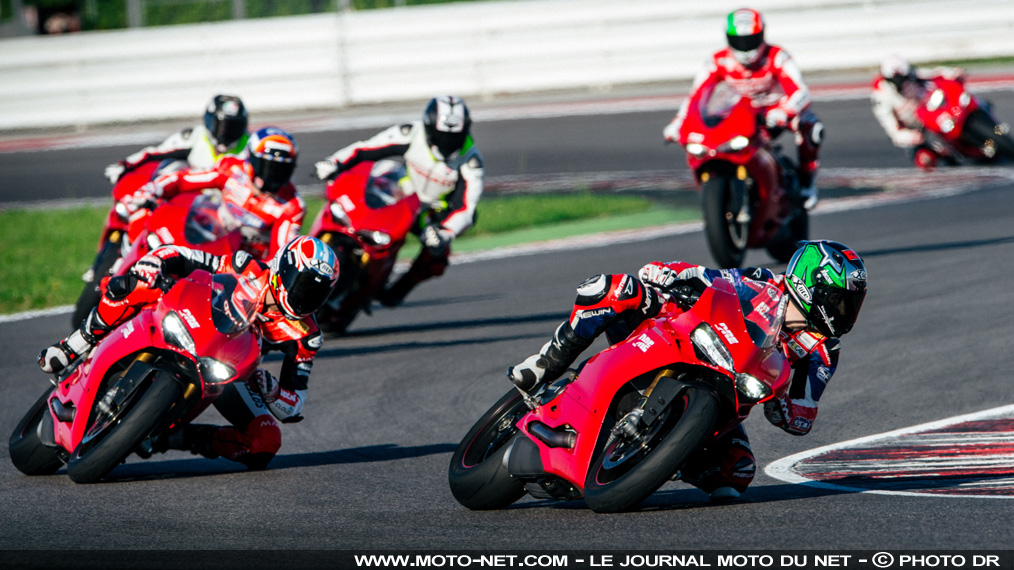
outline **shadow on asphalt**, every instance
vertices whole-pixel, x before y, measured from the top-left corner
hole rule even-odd
[[[268,466],[267,471],[296,468],[346,464],[384,462],[453,452],[457,445],[448,443],[414,446],[402,446],[395,444],[382,444],[330,451],[277,455]],[[186,457],[182,459],[137,462],[119,466],[106,477],[102,482],[111,483],[144,480],[183,479],[246,472],[246,468],[240,464],[221,459],[214,460],[196,457]]]

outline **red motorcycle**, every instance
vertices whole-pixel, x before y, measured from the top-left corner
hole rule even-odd
[[[1014,141],[1009,134],[1009,126],[998,121],[992,114],[991,110],[966,89],[962,81],[938,77],[927,81],[925,93],[915,113],[928,132],[932,133],[942,147],[934,149],[934,144],[917,149],[915,158],[916,164],[923,168],[934,167],[941,157],[951,158],[958,156],[972,161],[986,163],[1001,159],[1014,159]]]
[[[159,448],[157,441],[190,422],[209,406],[228,383],[245,380],[260,364],[260,335],[252,324],[268,283],[262,282],[233,274],[211,274],[199,270],[172,285],[163,282],[164,296],[112,331],[86,355],[57,378],[57,382],[32,407],[17,426],[9,439],[9,455],[16,468],[28,475],[52,474],[66,463],[69,477],[80,484],[100,480],[134,451],[146,458]]]
[[[138,210],[123,230],[117,230],[117,247],[113,250],[100,252],[102,273],[94,276],[94,286],[86,287],[77,301],[71,322],[75,329],[98,303],[105,291],[105,285],[110,276],[124,275],[135,262],[154,248],[164,245],[176,244],[218,255],[228,255],[242,248],[241,220],[244,212],[222,199],[221,193],[216,191],[201,193],[182,193],[160,204]]]
[[[718,266],[726,268],[742,266],[747,248],[765,248],[772,257],[781,262],[788,262],[797,242],[808,238],[808,216],[800,198],[797,166],[771,142],[778,134],[769,132],[750,100],[741,96],[722,82],[715,87],[704,90],[688,102],[689,112],[681,127],[679,139],[688,153],[688,163],[702,192],[703,217],[708,246]]]
[[[144,163],[135,169],[123,174],[115,184],[112,191],[113,205],[107,215],[98,244],[96,256],[91,266],[82,276],[85,286],[79,298],[78,305],[72,315],[72,328],[77,328],[87,315],[87,311],[96,304],[101,295],[100,286],[101,281],[109,272],[113,265],[121,256],[124,249],[123,244],[130,222],[131,214],[123,200],[132,195],[142,186],[163,173],[186,167],[186,162],[167,160]],[[83,306],[85,313],[80,315]]]
[[[420,209],[420,201],[417,195],[403,191],[402,182],[407,176],[404,164],[397,160],[386,159],[375,162],[363,162],[342,173],[328,185],[326,193],[327,203],[313,222],[308,235],[319,238],[334,250],[341,268],[339,280],[331,297],[316,314],[321,330],[342,334],[361,310],[369,313],[373,295],[384,288],[397,260],[397,255],[408,235]]]
[[[743,421],[754,406],[773,397],[785,396],[791,370],[777,340],[788,300],[777,287],[764,283],[718,279],[697,298],[687,290],[674,294],[659,317],[646,320],[624,339],[586,361],[579,370],[543,387],[532,397],[511,389],[474,425],[456,449],[449,467],[449,483],[455,499],[469,509],[503,509],[527,493],[539,498],[566,500],[582,498],[597,513],[631,510],[674,476],[693,454]]]

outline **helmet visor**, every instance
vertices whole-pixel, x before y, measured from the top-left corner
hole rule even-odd
[[[210,114],[206,116],[205,126],[217,143],[229,146],[239,140],[245,132],[247,127],[247,120],[236,117],[219,117],[213,114]]]
[[[824,292],[815,299],[814,307],[822,307],[826,311],[829,322],[820,316],[816,319],[819,329],[824,333],[830,336],[839,337],[847,333],[853,328],[866,295],[865,289],[859,290],[849,290],[827,287]]]
[[[764,33],[756,33],[756,34],[741,36],[736,36],[727,34],[728,44],[732,49],[743,52],[748,52],[758,49],[764,41]]]
[[[445,159],[455,152],[460,151],[464,145],[468,134],[467,132],[448,132],[432,129],[429,133],[429,141],[432,146],[436,146]]]
[[[263,180],[263,185],[262,190],[269,192],[275,192],[288,182],[293,174],[295,169],[295,161],[290,159],[280,160],[271,155],[268,155],[256,158],[254,166],[255,175]]]
[[[278,272],[278,279],[285,292],[286,303],[295,316],[305,316],[314,312],[322,305],[329,295],[332,287],[332,280],[327,276],[313,270],[299,270],[294,264],[285,264]]]

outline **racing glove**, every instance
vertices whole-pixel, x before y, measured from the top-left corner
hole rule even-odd
[[[892,138],[895,145],[901,147],[914,147],[923,143],[924,139],[923,135],[920,131],[913,129],[900,129]]]
[[[163,259],[155,255],[147,254],[140,259],[129,269],[128,274],[147,284],[149,288],[156,288],[164,281],[163,270]]]
[[[663,130],[664,141],[672,143],[678,142],[679,136],[679,132],[681,125],[681,121],[675,119],[667,125]]]
[[[325,159],[315,163],[315,168],[317,179],[329,181],[334,179],[340,172],[340,165],[331,159]]]
[[[280,386],[278,381],[269,371],[262,369],[257,369],[252,376],[248,379],[247,384],[250,390],[260,395],[265,404],[270,404],[278,400],[280,393]]]
[[[696,291],[702,291],[711,285],[711,280],[707,277],[704,267],[698,266],[690,267],[677,272],[665,264],[657,262],[653,262],[646,265],[639,270],[638,277],[642,282],[663,291],[669,291],[682,284],[691,285]]]
[[[786,127],[789,122],[789,116],[787,112],[780,108],[776,107],[767,111],[765,115],[765,123],[768,128]]]
[[[442,253],[449,246],[455,235],[449,230],[440,227],[436,225],[428,225],[423,231],[420,237],[423,244],[431,253],[436,254]]]
[[[107,166],[104,171],[104,176],[115,184],[125,172],[126,168],[123,162],[119,162]]]

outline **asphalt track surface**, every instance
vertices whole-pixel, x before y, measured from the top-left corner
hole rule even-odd
[[[228,462],[174,452],[145,461],[134,458],[114,470],[105,483],[76,485],[63,474],[32,478],[18,474],[0,448],[0,549],[276,549],[280,550],[491,549],[1010,549],[1014,541],[1014,512],[1011,501],[881,495],[818,489],[785,483],[765,475],[762,468],[776,459],[817,447],[1014,402],[1012,327],[1014,320],[1014,203],[1010,184],[980,188],[965,194],[813,216],[811,234],[847,242],[866,258],[871,290],[856,329],[844,339],[841,364],[822,400],[814,430],[807,437],[792,437],[767,424],[758,412],[745,422],[761,469],[743,502],[715,506],[704,494],[682,483],[669,483],[631,514],[597,515],[578,502],[560,503],[527,498],[501,512],[470,512],[454,502],[445,480],[450,453],[475,419],[509,388],[504,370],[537,349],[568,312],[577,283],[598,272],[634,272],[646,261],[660,259],[710,260],[701,232],[636,243],[454,265],[443,278],[421,285],[401,308],[379,309],[356,323],[349,337],[327,340],[315,364],[305,422],[283,427],[283,448],[267,471],[253,473]],[[480,124],[474,127],[492,174],[684,168],[682,150],[662,146],[659,132],[671,113],[655,112]],[[7,434],[49,383],[33,362],[39,350],[66,333],[67,315],[0,324],[1,429]],[[876,127],[865,100],[817,104],[829,134],[823,157],[825,167],[903,167],[908,163]],[[125,147],[0,155],[5,181],[35,179],[42,168],[66,183],[51,190],[72,197],[76,179],[132,150]],[[301,139],[303,156],[316,158],[367,132],[312,134]],[[1000,117],[1014,118],[1014,94],[993,95]],[[770,263],[763,253],[751,252],[749,263]]]

